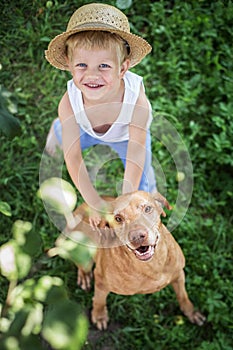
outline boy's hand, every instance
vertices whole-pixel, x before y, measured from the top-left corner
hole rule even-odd
[[[93,230],[97,230],[99,228],[104,228],[107,224],[106,216],[110,211],[109,203],[101,199],[101,201],[91,209],[91,211],[89,214],[89,223]]]
[[[102,214],[98,211],[92,211],[90,215],[89,216],[89,220],[90,226],[91,226],[93,230],[97,230],[100,223],[101,223],[102,219],[102,218],[100,214]]]
[[[116,236],[114,231],[109,225],[112,215],[111,217],[111,213],[109,204],[111,203],[104,202],[104,207],[102,201],[102,209],[100,210],[95,209],[97,210],[92,209],[92,210],[89,214],[89,223],[94,232],[98,232],[99,236],[103,239],[107,240]]]

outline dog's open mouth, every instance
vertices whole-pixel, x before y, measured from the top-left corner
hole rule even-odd
[[[155,245],[153,246],[149,245],[151,246],[141,246],[133,251],[135,255],[139,260],[146,261],[150,260],[153,257],[155,249]]]
[[[148,261],[153,257],[155,250],[156,247],[159,240],[159,234],[156,238],[155,243],[154,245],[144,245],[137,247],[139,248],[134,249],[128,245],[127,244],[128,249],[132,251],[135,254],[136,258],[142,261]]]

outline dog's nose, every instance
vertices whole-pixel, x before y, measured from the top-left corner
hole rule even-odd
[[[146,228],[137,228],[130,231],[128,236],[130,243],[137,244],[142,244],[147,237],[147,233],[145,229]]]

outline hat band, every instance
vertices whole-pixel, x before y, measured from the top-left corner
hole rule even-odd
[[[119,31],[127,33],[130,33],[123,30],[116,28],[116,27],[106,23],[98,22],[87,22],[89,23],[84,23],[76,26],[69,30],[71,30],[72,31],[78,29],[92,28],[90,29],[91,31],[93,27],[93,30],[97,29],[97,28],[101,30],[103,27],[103,31],[105,27],[105,29],[111,29],[115,31]]]

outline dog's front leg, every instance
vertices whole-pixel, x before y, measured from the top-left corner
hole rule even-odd
[[[82,268],[83,267],[77,266],[77,282],[78,286],[80,286],[82,290],[87,291],[89,291],[91,288],[91,282],[93,278],[93,276],[92,269],[85,270]]]
[[[174,290],[176,294],[177,299],[179,303],[181,311],[187,316],[190,321],[191,322],[201,326],[205,323],[205,318],[199,311],[195,311],[193,305],[188,296],[185,286],[185,277],[183,269],[178,277],[178,278],[171,283]]]
[[[107,329],[108,317],[108,313],[106,303],[108,292],[109,291],[106,291],[101,283],[102,282],[98,283],[98,277],[96,281],[95,279],[95,287],[93,300],[92,317],[92,321],[96,326],[99,330],[105,330]]]

